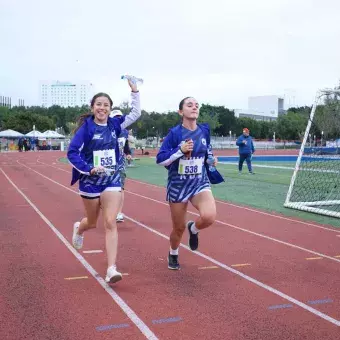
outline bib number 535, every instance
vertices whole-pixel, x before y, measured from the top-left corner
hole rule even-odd
[[[104,167],[110,166],[113,165],[113,157],[111,156],[109,157],[102,157],[100,160],[100,165]]]

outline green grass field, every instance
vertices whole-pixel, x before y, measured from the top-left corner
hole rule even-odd
[[[335,226],[340,228],[340,219],[294,210],[282,207],[287,193],[293,170],[289,169],[294,167],[296,163],[286,162],[253,162],[255,175],[250,175],[245,167],[243,173],[239,174],[236,164],[219,164],[218,168],[225,178],[225,182],[221,184],[213,186],[213,192],[215,197],[221,200],[227,201],[246,206],[258,208],[263,210],[281,213],[287,216],[291,216],[307,220]],[[167,172],[165,168],[155,164],[155,158],[142,158],[135,161],[135,167],[127,168],[127,177],[133,179],[165,187],[166,185]],[[271,168],[270,166],[281,166],[288,167],[288,169]],[[256,164],[269,166],[268,167],[256,167]],[[60,161],[67,162],[66,158]]]

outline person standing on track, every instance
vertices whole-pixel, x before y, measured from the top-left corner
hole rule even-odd
[[[81,221],[74,224],[72,242],[76,249],[82,249],[85,231],[96,227],[99,214],[102,207],[104,226],[108,267],[105,281],[111,284],[122,279],[122,274],[117,271],[116,264],[118,237],[116,219],[121,201],[121,183],[120,172],[116,170],[119,159],[119,148],[117,139],[121,131],[133,123],[141,116],[140,99],[136,84],[129,81],[129,85],[132,91],[132,110],[128,115],[111,118],[109,116],[113,104],[109,95],[102,93],[96,94],[91,101],[91,112],[80,117],[77,130],[70,144],[67,155],[70,162],[73,166],[71,186],[79,180],[79,191],[82,198],[86,216]]]
[[[252,139],[253,138],[249,135],[249,131],[248,127],[243,129],[243,134],[237,139],[236,144],[239,148],[239,162],[238,169],[240,174],[242,173],[242,169],[244,161],[246,160],[248,170],[250,174],[254,174],[252,167],[251,161],[252,159],[252,155],[255,151],[254,145]]]
[[[120,205],[116,219],[117,222],[123,222],[124,220],[124,215],[122,212],[124,201],[124,191],[126,175],[126,158],[127,160],[131,159],[131,151],[129,147],[128,138],[128,133],[129,133],[127,129],[123,129],[120,134],[118,138],[119,149],[120,153],[119,164],[119,169],[121,181],[122,194],[121,195],[121,201]],[[113,110],[110,115],[110,117],[120,117],[124,114],[119,110]]]
[[[208,124],[198,124],[197,121],[199,114],[199,104],[193,97],[186,97],[179,103],[179,114],[182,118],[182,124],[176,126],[172,128],[164,140],[156,158],[156,163],[166,167],[168,171],[167,200],[169,203],[173,227],[170,237],[170,250],[168,256],[168,268],[174,270],[180,269],[180,265],[178,260],[179,248],[184,231],[187,228],[189,235],[189,248],[194,251],[198,248],[198,236],[200,231],[212,225],[215,220],[216,214],[216,208],[209,181],[214,184],[222,182],[223,178],[218,172],[215,167],[217,160],[212,154],[210,142],[210,129]],[[194,221],[188,221],[186,224],[186,216],[189,200],[199,213],[199,217]],[[207,162],[208,157],[211,158],[210,167]]]
[[[134,166],[134,162],[133,161],[136,145],[136,139],[133,135],[133,133],[132,129],[128,131],[128,139],[129,147],[131,152],[131,156],[128,160],[128,167],[130,167]]]

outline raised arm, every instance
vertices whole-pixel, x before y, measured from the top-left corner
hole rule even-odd
[[[121,128],[124,129],[126,128],[135,122],[141,115],[140,100],[140,96],[139,92],[132,92],[131,95],[132,102],[131,103],[132,108],[129,114],[128,114],[124,116],[120,117],[121,121]]]

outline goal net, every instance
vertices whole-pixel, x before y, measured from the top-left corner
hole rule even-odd
[[[310,115],[299,154],[284,205],[286,207],[330,216],[340,218],[340,90],[327,90],[318,91]]]

